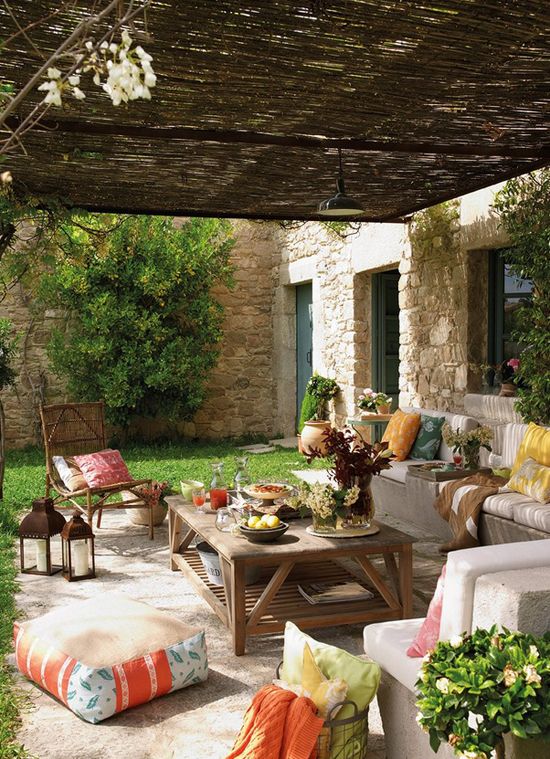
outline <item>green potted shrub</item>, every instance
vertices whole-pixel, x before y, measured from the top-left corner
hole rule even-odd
[[[305,394],[302,402],[298,434],[299,432],[302,452],[307,452],[315,447],[323,450],[324,443],[322,437],[324,430],[331,425],[327,418],[328,404],[338,393],[339,387],[335,380],[324,377],[314,372],[307,385]]]
[[[452,746],[456,755],[465,759],[488,759],[493,755],[498,759],[505,759],[505,735],[510,734],[520,739],[530,740],[537,739],[547,740],[550,733],[550,632],[540,639],[528,633],[514,632],[505,629],[500,633],[495,626],[488,630],[477,629],[472,635],[457,636],[449,641],[441,641],[424,659],[416,686],[419,694],[417,722],[430,735],[430,744],[434,752],[445,742]],[[524,756],[533,756],[529,749]],[[550,742],[548,752],[539,755],[550,755]]]

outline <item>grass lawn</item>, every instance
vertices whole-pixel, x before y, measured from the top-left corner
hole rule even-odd
[[[16,615],[13,597],[16,587],[16,575],[14,541],[20,512],[29,510],[32,500],[44,494],[45,472],[43,452],[39,449],[9,452],[7,456],[4,501],[0,501],[0,759],[15,759],[27,755],[15,740],[19,712],[25,700],[14,690],[12,678],[6,666],[2,663],[11,646],[12,623]],[[235,456],[244,453],[228,442],[208,443],[186,441],[159,445],[129,443],[123,450],[124,458],[132,475],[137,478],[150,477],[159,481],[168,480],[178,490],[180,479],[194,479],[209,483],[211,476],[210,461],[224,461],[226,474],[229,482],[235,471]],[[294,480],[291,469],[303,469],[307,467],[305,460],[296,450],[278,448],[275,452],[249,456],[249,467],[252,479]],[[311,468],[323,468],[327,463],[315,461]]]

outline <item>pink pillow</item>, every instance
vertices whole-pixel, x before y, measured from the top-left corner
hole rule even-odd
[[[73,459],[82,472],[88,487],[99,487],[132,481],[132,478],[118,450],[107,449],[102,451],[90,454],[74,456]]]
[[[426,617],[413,642],[406,652],[408,657],[422,657],[426,655],[428,651],[434,648],[439,639],[441,617],[443,600],[446,565],[444,565],[442,571],[438,580],[435,592],[430,603]]]

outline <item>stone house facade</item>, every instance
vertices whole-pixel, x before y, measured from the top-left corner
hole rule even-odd
[[[191,422],[171,424],[163,420],[137,420],[132,433],[147,437],[170,435],[205,438],[293,435],[295,431],[300,375],[313,370],[336,379],[341,388],[332,413],[339,422],[355,412],[357,395],[366,385],[398,394],[400,405],[415,405],[448,410],[463,408],[465,395],[479,390],[480,374],[476,367],[488,360],[490,253],[507,244],[490,205],[496,188],[489,188],[458,199],[451,219],[440,219],[418,239],[405,224],[362,224],[358,233],[342,238],[325,226],[314,222],[286,229],[274,223],[235,222],[236,245],[233,250],[236,286],[231,292],[221,288],[216,294],[226,311],[224,336],[219,363],[208,379],[208,399]],[[8,446],[19,447],[37,442],[37,404],[64,400],[63,385],[49,373],[45,351],[51,326],[64,316],[52,311],[37,319],[24,292],[15,288],[2,303],[2,314],[10,316],[25,339],[17,385],[4,395]],[[298,292],[303,285],[309,286],[309,325],[297,319]],[[306,364],[296,345],[303,329],[311,343]]]

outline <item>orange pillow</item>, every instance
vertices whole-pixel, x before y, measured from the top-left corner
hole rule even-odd
[[[389,447],[392,451],[396,460],[401,461],[406,459],[413,445],[419,430],[421,421],[421,417],[419,413],[414,412],[406,413],[398,409],[393,415],[382,438],[382,442],[388,442]]]

